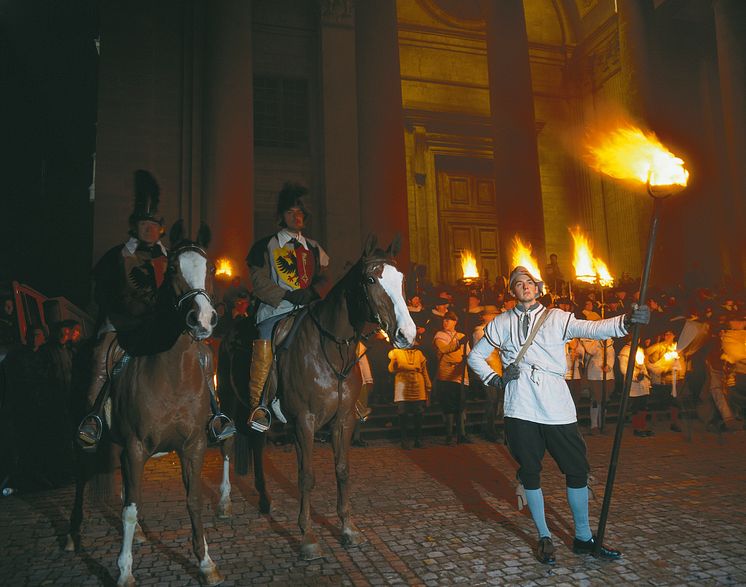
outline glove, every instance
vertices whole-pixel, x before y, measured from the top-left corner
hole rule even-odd
[[[627,328],[634,324],[639,324],[644,325],[649,323],[650,319],[650,309],[648,305],[644,304],[641,306],[634,304],[632,310],[632,311],[625,316],[624,323]]]
[[[315,291],[309,287],[305,289],[299,289],[286,292],[282,298],[297,306],[305,306],[318,297]]]
[[[510,363],[504,370],[502,377],[503,385],[507,385],[508,382],[514,380],[518,379],[520,374],[520,368],[514,363]]]

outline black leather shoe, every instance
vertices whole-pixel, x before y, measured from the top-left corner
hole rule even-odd
[[[550,537],[541,537],[537,547],[536,556],[538,561],[543,564],[555,564],[554,550],[554,546]]]
[[[576,554],[593,554],[595,557],[596,538],[594,535],[589,541],[581,541],[575,538],[573,542],[573,552]],[[602,545],[600,548],[597,556],[600,558],[615,560],[622,557],[621,551],[607,547]]]

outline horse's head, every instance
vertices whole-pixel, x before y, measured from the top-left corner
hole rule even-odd
[[[204,223],[200,227],[196,241],[188,240],[183,232],[183,223],[179,220],[172,228],[169,236],[173,247],[169,255],[168,273],[177,311],[184,316],[189,333],[198,341],[210,337],[219,318],[212,304],[212,276],[215,268],[209,261],[205,251],[210,239],[210,230]]]
[[[403,275],[396,267],[394,259],[400,248],[400,241],[398,235],[385,252],[376,247],[376,237],[370,236],[365,246],[362,258],[359,263],[361,275],[361,282],[368,313],[367,320],[377,324],[385,331],[395,348],[407,348],[412,346],[416,335],[416,327],[408,310],[404,292]]]

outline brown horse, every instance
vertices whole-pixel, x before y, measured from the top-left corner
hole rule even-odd
[[[302,559],[311,560],[322,557],[318,541],[310,523],[310,493],[314,486],[313,451],[314,433],[329,422],[331,426],[337,484],[337,512],[341,520],[343,546],[355,546],[365,541],[352,521],[350,508],[348,451],[356,418],[355,406],[361,387],[360,371],[354,368],[358,361],[358,344],[367,337],[364,332],[366,325],[372,325],[370,333],[382,328],[396,347],[410,347],[415,339],[416,328],[407,309],[404,295],[403,276],[396,268],[393,259],[399,248],[398,238],[384,251],[376,248],[376,238],[370,237],[359,260],[322,300],[314,302],[294,316],[290,333],[275,349],[276,369],[271,373],[268,385],[277,387],[283,411],[295,433],[295,443],[298,462],[298,480],[301,500],[298,522],[302,534],[301,553]],[[260,493],[260,504],[270,505],[265,493],[257,486]],[[280,322],[274,332],[287,331],[289,324]],[[261,453],[257,460],[255,452],[255,467],[261,467]]]
[[[171,231],[170,238],[175,245],[170,254],[166,276],[158,294],[158,309],[154,318],[140,335],[144,356],[132,356],[111,380],[111,407],[108,422],[111,440],[119,446],[123,485],[123,544],[118,558],[119,576],[118,585],[135,585],[132,569],[132,542],[138,527],[138,504],[142,503],[141,485],[145,462],[155,453],[175,451],[180,459],[192,529],[193,550],[199,562],[199,573],[204,584],[217,585],[223,580],[209,554],[201,516],[201,471],[208,440],[207,427],[210,415],[211,350],[202,341],[210,336],[218,317],[211,303],[212,268],[204,251],[209,239],[209,229],[203,225],[195,242],[184,240],[181,225],[177,223]],[[79,546],[85,475],[79,475],[67,549]]]

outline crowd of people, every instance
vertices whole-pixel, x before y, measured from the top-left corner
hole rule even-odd
[[[579,414],[591,436],[603,430],[606,405],[621,394],[628,361],[636,361],[630,393],[633,435],[644,438],[654,435],[648,420],[650,404],[667,412],[668,427],[677,433],[682,430],[681,410],[696,411],[713,432],[742,428],[746,359],[743,354],[746,305],[743,292],[707,290],[687,277],[683,285],[664,291],[651,291],[645,303],[650,311],[650,324],[644,328],[637,357],[629,358],[629,336],[592,338],[580,336],[564,341],[564,377],[576,406],[588,411]],[[365,446],[365,423],[373,405],[395,404],[403,449],[424,447],[423,430],[428,413],[441,414],[445,444],[473,442],[466,431],[479,429],[487,441],[503,442],[504,386],[489,385],[469,364],[470,351],[484,338],[490,324],[503,315],[520,312],[509,277],[500,276],[492,280],[462,280],[456,284],[434,286],[427,282],[425,267],[413,265],[407,277],[408,309],[417,327],[416,345],[409,349],[393,349],[381,332],[365,341],[359,350],[363,393],[356,409],[360,424],[355,432],[355,444]],[[150,173],[136,172],[136,206],[130,221],[129,241],[112,249],[97,265],[95,272],[102,327],[94,345],[94,366],[81,367],[80,381],[98,375],[78,405],[71,407],[75,357],[81,348],[79,324],[55,323],[47,334],[40,325],[33,328],[26,346],[11,353],[3,363],[4,378],[24,386],[23,409],[55,414],[45,430],[60,437],[69,432],[83,407],[91,411],[77,435],[82,442],[94,447],[101,433],[100,413],[107,374],[103,358],[112,353],[114,335],[130,330],[130,323],[147,319],[166,268],[167,249],[161,241],[163,218],[157,213],[158,187]],[[269,337],[278,319],[324,295],[328,257],[320,245],[302,234],[308,212],[303,201],[306,189],[296,184],[285,184],[278,197],[278,232],[256,242],[249,252],[250,288],[235,278],[216,305],[220,318],[214,332],[218,340],[242,323],[258,327],[252,355],[248,390],[252,428],[266,432],[272,419],[284,421],[280,401],[267,395],[265,382],[272,359]],[[544,268],[546,288],[537,299],[542,308],[558,308],[580,321],[595,322],[628,314],[638,302],[637,283],[625,274],[609,289],[565,280],[556,254]],[[5,338],[16,332],[12,300],[2,300],[0,335]],[[484,357],[490,373],[506,376],[498,347]],[[4,433],[23,440],[26,423],[16,417]],[[466,408],[470,399],[484,400],[480,422]],[[50,458],[64,466],[70,457]],[[26,451],[34,443],[13,443]],[[5,391],[4,406],[15,400]],[[228,435],[235,430],[229,420]],[[119,292],[120,281],[128,287]],[[18,453],[9,458],[18,463]]]

